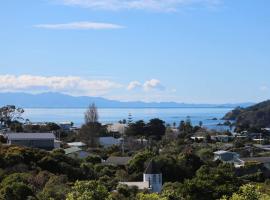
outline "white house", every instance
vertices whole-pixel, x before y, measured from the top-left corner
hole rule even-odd
[[[127,126],[126,124],[114,123],[115,124],[111,124],[107,125],[107,131],[109,132],[113,132],[117,133],[124,134],[127,127]]]
[[[161,192],[163,183],[162,182],[162,174],[159,167],[158,167],[157,163],[152,160],[152,161],[149,162],[145,171],[143,175],[143,181],[141,182],[121,182],[118,184],[128,185],[129,187],[133,186],[137,186],[139,190],[140,189],[147,189],[152,192],[156,193],[160,193]]]
[[[225,163],[230,163],[234,164],[235,167],[238,167],[243,166],[243,161],[239,158],[239,154],[238,154],[234,152],[232,152],[220,150],[221,151],[218,151],[214,152],[214,161],[219,160]]]
[[[71,148],[64,149],[66,155],[72,158],[84,159],[88,157],[90,154],[87,152],[83,150],[78,147],[69,147]]]

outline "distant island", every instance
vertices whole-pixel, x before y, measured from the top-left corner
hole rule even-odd
[[[136,101],[128,102],[112,100],[106,99],[101,97],[97,97],[81,96],[77,97],[59,93],[47,92],[49,93],[34,94],[14,92],[15,93],[0,93],[0,106],[9,105],[17,105],[18,107],[29,108],[84,108],[88,107],[90,103],[94,102],[100,108],[226,108],[247,107],[252,105],[255,103],[249,103],[227,104],[194,104],[171,102],[148,102]]]

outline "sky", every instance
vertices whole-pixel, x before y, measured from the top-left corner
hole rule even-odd
[[[264,0],[90,0],[7,0],[0,3],[0,92],[25,92],[30,93],[59,92],[76,96],[96,96],[125,101],[170,101],[192,103],[224,103],[259,102],[270,98],[270,0]]]

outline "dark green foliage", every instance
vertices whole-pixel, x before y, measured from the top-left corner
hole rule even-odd
[[[226,120],[236,120],[236,127],[238,132],[242,131],[243,130],[249,130],[257,132],[257,131],[261,131],[261,128],[269,127],[270,125],[270,100],[263,102],[247,108],[237,108],[229,113],[223,118]]]
[[[181,188],[181,193],[185,200],[203,200],[220,199],[224,194],[229,196],[233,193],[237,191],[241,183],[234,173],[234,168],[229,165],[219,165],[218,167],[212,168],[208,166],[203,166],[197,171],[196,176],[192,179],[186,180],[183,184]]]

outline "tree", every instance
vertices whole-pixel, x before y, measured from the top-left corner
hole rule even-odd
[[[126,132],[127,135],[132,136],[145,136],[146,130],[146,126],[143,120],[140,120],[134,123],[129,124],[129,126]]]
[[[165,134],[166,129],[165,124],[165,122],[157,118],[153,119],[151,119],[147,125],[146,128],[147,126],[147,135],[155,137],[157,139],[161,139]]]
[[[219,199],[225,195],[231,195],[238,190],[241,183],[237,177],[235,176],[234,169],[231,165],[224,165],[222,164],[217,167],[212,168],[206,165],[201,167],[196,173],[196,177],[189,179],[185,180],[181,188],[181,192],[184,199],[193,200],[202,200]]]
[[[85,113],[85,124],[96,123],[98,122],[98,117],[99,119],[98,112],[97,108],[94,103],[93,104],[89,106],[89,107]]]
[[[105,200],[108,198],[109,194],[109,193],[104,185],[97,181],[77,181],[73,187],[72,188],[70,193],[68,193],[66,200]]]
[[[233,194],[232,197],[228,198],[225,196],[220,200],[265,200],[270,199],[270,196],[263,194],[260,192],[260,188],[258,186],[249,184],[247,184],[242,186],[241,186],[238,192]]]
[[[22,120],[23,118],[21,117],[24,112],[24,109],[20,108],[16,108],[16,106],[12,105],[8,105],[1,108],[0,109],[0,121],[1,125],[5,125],[5,126],[9,127],[12,122],[16,120]]]
[[[139,193],[137,196],[136,200],[167,200],[167,199],[166,197],[162,197],[159,195],[154,193],[152,194],[147,194]]]

